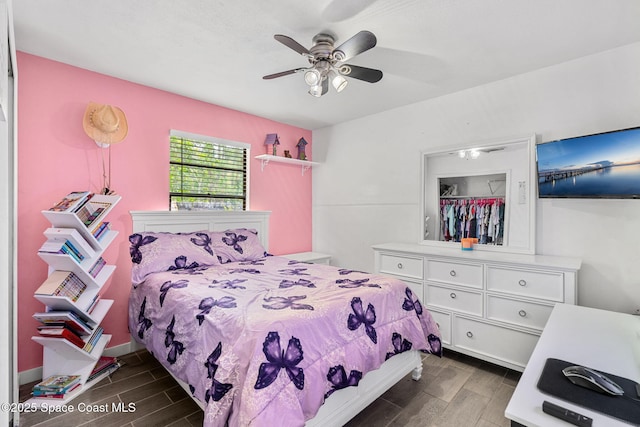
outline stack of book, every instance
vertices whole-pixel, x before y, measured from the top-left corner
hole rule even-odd
[[[93,381],[97,378],[102,377],[109,375],[115,371],[121,366],[119,361],[114,357],[101,356],[96,364],[94,368],[88,377],[87,382]]]
[[[71,248],[85,257],[88,258],[95,256],[95,251],[80,234],[76,229],[70,228],[64,228],[52,227],[45,230],[44,234],[47,238],[49,242],[56,242],[65,243],[71,246]]]
[[[80,336],[92,335],[94,328],[91,326],[72,311],[48,311],[50,312],[34,313],[33,317],[45,326],[60,327],[65,327]],[[83,347],[84,343],[80,346]]]
[[[92,233],[96,240],[100,241],[103,236],[109,231],[110,227],[110,226],[109,222],[100,222],[97,226],[92,229]]]
[[[70,193],[52,207],[48,211],[64,212],[76,212],[82,208],[91,198],[93,195],[93,193],[86,191],[76,191]]]
[[[99,258],[89,270],[88,272],[93,278],[97,277],[100,272],[105,265],[106,265],[106,261],[101,257],[99,257]]]
[[[49,209],[49,211],[75,213],[78,218],[88,229],[93,230],[100,224],[99,218],[113,205],[109,202],[103,201],[96,201],[94,194],[88,191],[76,191],[69,194]]]
[[[39,334],[46,337],[55,338],[61,338],[65,339],[80,348],[82,348],[86,345],[84,341],[76,331],[65,325],[43,325],[38,327]]]
[[[94,330],[93,332],[86,341],[87,342],[83,342],[83,346],[81,348],[85,351],[90,353],[93,349],[103,333],[103,329],[101,326],[97,326]]]
[[[67,254],[71,256],[77,263],[81,263],[85,257],[73,244],[70,240],[65,240],[64,242],[54,241],[48,240],[43,244],[39,250],[39,252],[51,253],[56,254]]]
[[[64,398],[68,393],[76,388],[81,386],[81,377],[78,375],[54,375],[45,379],[33,387],[32,393],[34,398]]]
[[[36,290],[35,294],[42,295],[61,296],[70,298],[75,303],[88,286],[79,278],[79,277],[72,272],[55,270],[48,277],[42,285]]]

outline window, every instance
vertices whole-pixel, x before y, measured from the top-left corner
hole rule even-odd
[[[248,161],[250,144],[231,141],[172,130],[170,136],[170,210],[248,210]]]

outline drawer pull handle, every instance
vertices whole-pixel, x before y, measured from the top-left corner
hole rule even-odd
[[[522,317],[526,317],[527,314],[525,310],[520,310],[518,314]]]
[[[450,297],[453,299],[457,298],[457,295],[456,294],[452,292],[451,294],[450,292]]]
[[[524,285],[525,287],[527,283],[526,280],[522,279],[521,278],[518,282],[519,285],[524,287]]]
[[[402,269],[403,268],[403,264],[402,263],[398,263],[397,265],[398,269]]]
[[[467,331],[466,334],[467,337],[469,338],[473,338],[473,333],[471,331]]]
[[[450,272],[450,276],[454,277],[456,276],[456,272],[455,270],[451,270]]]

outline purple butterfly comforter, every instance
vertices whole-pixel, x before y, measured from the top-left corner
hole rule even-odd
[[[314,416],[325,399],[338,389],[356,385],[367,372],[377,369],[387,359],[410,349],[441,355],[440,335],[435,322],[406,284],[393,278],[323,265],[296,262],[284,257],[268,256],[258,261],[236,262],[205,268],[185,269],[153,274],[132,289],[129,304],[129,326],[133,336],[142,343],[176,376],[188,384],[193,396],[206,404],[204,426],[275,426],[299,426]]]

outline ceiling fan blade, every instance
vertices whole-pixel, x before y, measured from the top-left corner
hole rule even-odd
[[[302,55],[306,56],[311,55],[308,49],[303,46],[293,39],[287,36],[279,34],[273,35],[276,40],[288,47]]]
[[[353,65],[348,64],[344,64],[338,68],[341,75],[365,81],[371,83],[377,82],[382,79],[383,75],[382,71],[375,69]]]
[[[302,70],[305,70],[305,68],[295,68],[297,69],[293,69],[281,72],[263,76],[263,79],[272,79],[276,78],[293,74]]]
[[[344,61],[349,59],[374,47],[378,41],[375,36],[371,31],[362,30],[333,50],[333,57],[338,61]]]

